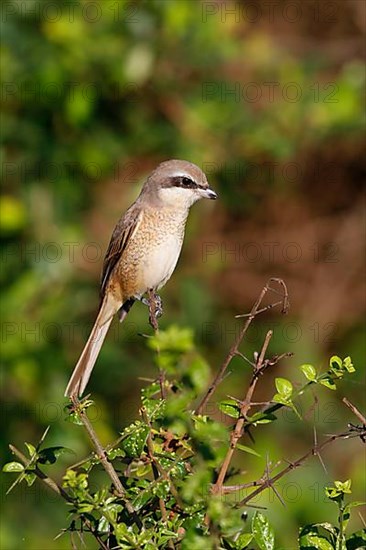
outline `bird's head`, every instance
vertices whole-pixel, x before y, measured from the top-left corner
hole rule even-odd
[[[151,174],[144,185],[143,192],[156,197],[163,206],[173,206],[179,208],[188,208],[198,200],[203,198],[212,199],[217,199],[217,194],[209,186],[206,176],[200,168],[194,164],[187,161],[179,160],[170,160],[161,163]]]

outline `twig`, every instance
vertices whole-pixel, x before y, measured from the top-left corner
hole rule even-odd
[[[40,469],[36,466],[32,471],[47,487],[70,503],[74,502],[73,498],[69,496],[67,492],[51,478],[43,473]],[[95,538],[103,550],[108,550],[108,548],[98,534],[94,529],[90,521],[86,517],[82,516],[81,517],[82,522],[87,526],[91,533]],[[10,444],[9,447],[11,451],[23,464],[26,468],[29,463],[29,461],[25,455],[19,450],[14,446]]]
[[[294,462],[290,462],[288,466],[271,478],[267,478],[262,485],[255,490],[237,504],[236,507],[241,507],[245,505],[264,490],[272,485],[288,473],[302,465],[302,463],[312,456],[319,456],[319,452],[324,448],[335,441],[341,439],[348,439],[356,437],[360,435],[350,430],[340,434],[333,435],[326,439],[322,444],[314,446],[306,453]],[[363,435],[366,436],[366,429],[364,429]]]
[[[344,397],[342,401],[346,404],[346,406],[350,408],[350,409],[360,421],[364,427],[365,425],[366,427],[366,419],[358,409],[345,397]]]
[[[73,500],[63,488],[59,485],[51,478],[45,474],[36,466],[32,471],[39,479],[53,491],[63,498],[69,502],[73,502]],[[14,446],[10,443],[9,448],[14,455],[22,462],[25,467],[27,467],[29,463],[29,459],[19,450]]]
[[[277,302],[282,304],[282,313],[287,313],[289,306],[288,293],[286,285],[282,279],[274,278],[270,278],[260,293],[249,314],[249,316],[239,334],[232,345],[217,374],[197,408],[196,413],[197,415],[201,415],[207,403],[212,396],[223,379],[224,374],[234,356],[238,354],[238,349],[253,319],[261,312],[266,310],[266,307],[261,310],[259,308],[265,296],[268,291],[276,291],[269,286],[271,282],[277,282],[283,289],[283,298],[281,302]]]
[[[80,402],[77,397],[73,396],[71,397],[75,410],[83,424],[95,449],[98,457],[107,474],[111,479],[117,493],[123,500],[127,510],[134,518],[138,526],[141,528],[142,524],[131,503],[127,500],[125,491],[122,485],[117,473],[112,464],[108,459],[107,455],[96,434],[88,417],[80,404]]]
[[[141,414],[145,423],[149,426],[150,430],[147,441],[147,444],[149,457],[153,465],[162,478],[169,482],[170,489],[172,494],[176,501],[178,506],[183,510],[183,503],[182,503],[178,492],[169,475],[156,459],[153,446],[153,441],[151,433],[151,424],[147,415],[145,407],[141,407]],[[154,478],[157,479],[157,478],[154,472]]]
[[[248,388],[246,396],[241,406],[239,416],[234,429],[231,434],[230,445],[222,465],[216,482],[212,489],[212,493],[216,494],[220,493],[234,452],[237,444],[242,435],[243,428],[247,414],[251,407],[252,398],[261,370],[264,365],[264,358],[271,338],[273,334],[273,331],[268,331],[265,338],[258,360],[253,373],[252,379]]]
[[[279,305],[283,304],[283,300],[282,300],[275,302],[264,307],[258,310],[257,310],[256,314],[259,314],[274,308],[275,307]],[[243,318],[250,317],[251,313],[247,313],[245,314],[239,314],[234,317],[236,318]]]
[[[153,441],[151,433],[151,428],[149,420],[146,413],[146,410],[142,406],[141,413],[143,418],[150,428],[149,433],[147,439],[147,445],[148,455],[150,460],[154,478],[155,482],[160,478],[159,473],[157,465],[158,464],[155,458],[154,454]],[[159,506],[161,514],[162,520],[166,525],[168,519],[167,512],[165,504],[164,499],[160,497],[159,500]],[[168,542],[168,547],[174,549],[174,544],[170,539]]]
[[[149,308],[149,322],[157,336],[159,332],[159,329],[157,317],[158,317],[157,313],[158,311],[157,296],[152,289],[147,292],[148,296]],[[159,380],[161,396],[162,400],[166,398],[165,385],[165,371],[159,367]],[[157,353],[159,356],[160,351],[158,348]]]

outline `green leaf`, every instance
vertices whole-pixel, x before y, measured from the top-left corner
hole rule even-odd
[[[351,480],[349,479],[344,482],[339,481],[335,481],[334,483],[336,488],[344,493],[351,494]]]
[[[326,495],[329,499],[334,500],[338,499],[340,496],[342,499],[344,494],[351,494],[351,480],[346,480],[345,482],[337,481],[334,482],[334,488],[333,486],[329,487],[326,487],[325,490]]]
[[[259,512],[256,512],[253,518],[252,523],[252,532],[260,550],[274,550],[274,531],[268,520],[264,515]]]
[[[149,488],[148,490],[144,490],[139,492],[139,493],[133,501],[132,504],[136,511],[140,510],[141,509],[150,501],[155,498],[155,495],[153,495]]]
[[[253,449],[244,445],[238,443],[236,446],[236,448],[245,452],[249,454],[256,455],[254,456],[261,457],[261,455]]]
[[[310,524],[303,527],[300,532],[299,536],[300,550],[334,550],[334,547],[325,535],[321,534],[319,530],[320,527],[324,529],[330,533],[330,535],[334,537],[334,541],[338,533],[336,529],[330,524],[326,523],[320,524]]]
[[[315,367],[310,364],[303,364],[300,368],[303,373],[308,380],[313,382],[316,381],[317,373]]]
[[[144,425],[141,423],[135,423],[131,430],[131,433],[122,441],[121,446],[126,453],[126,455],[132,458],[139,458],[143,450],[150,430],[148,426]],[[123,433],[125,434],[130,427],[125,429]]]
[[[252,415],[254,416],[248,417],[249,422],[255,426],[258,424],[265,424],[270,423],[277,419],[277,418],[273,413],[265,412],[259,412]]]
[[[3,472],[10,473],[17,473],[22,472],[24,471],[24,467],[23,464],[13,461],[15,462],[10,462],[4,465],[2,469]]]
[[[350,356],[347,356],[343,361],[343,367],[350,373],[355,372],[356,369],[354,367]]]
[[[86,398],[82,400],[78,406],[79,410],[77,410],[76,411],[74,406],[71,402],[64,407],[64,411],[67,413],[66,420],[77,425],[83,425],[83,423],[80,417],[80,416],[79,409],[80,411],[86,412],[87,409],[94,404],[94,400],[86,399]]]
[[[347,550],[359,550],[363,548],[366,548],[366,529],[363,529],[352,534],[346,541],[346,546]]]
[[[335,355],[331,357],[329,361],[329,365],[331,369],[342,369],[342,359],[339,357]]]
[[[25,442],[25,444],[28,450],[28,452],[31,458],[36,454],[36,449],[32,444]]]
[[[242,550],[246,548],[251,542],[253,538],[253,534],[251,533],[244,533],[246,534],[241,534],[235,542],[236,543],[236,547],[238,550]]]
[[[237,402],[231,399],[227,399],[229,400],[224,400],[220,402],[219,401],[218,407],[220,411],[229,416],[233,418],[238,419],[240,414],[240,407],[239,407]]]
[[[189,328],[181,328],[176,325],[172,325],[167,329],[159,332],[147,340],[148,346],[152,349],[159,352],[170,351],[179,352],[181,353],[189,351],[193,348],[193,331]]]
[[[122,457],[122,458],[126,456],[126,454],[124,450],[120,448],[114,448],[116,449],[112,449],[107,452],[108,457],[110,460],[114,460],[117,457]]]
[[[275,383],[277,391],[283,398],[288,399],[291,397],[293,391],[293,387],[291,382],[289,380],[280,377],[275,379]]]
[[[150,398],[159,394],[161,390],[159,382],[155,382],[141,389],[141,394],[143,398]]]
[[[309,534],[301,538],[300,549],[303,550],[334,550],[334,546],[324,537],[316,535]]]
[[[273,396],[272,401],[281,404],[285,406],[291,406],[292,404],[292,403],[291,399],[287,398],[282,395],[278,393],[277,393]]]
[[[54,446],[56,447],[51,447],[43,449],[39,452],[39,457],[37,461],[42,464],[54,464],[57,460],[58,457],[62,454],[75,454],[73,450],[62,446]]]
[[[24,478],[26,481],[28,485],[28,486],[32,486],[35,481],[37,477],[36,474],[32,473],[25,473]]]
[[[207,362],[200,355],[196,354],[191,360],[188,367],[184,373],[182,380],[185,385],[190,387],[198,394],[203,391],[207,386],[209,382],[210,374],[210,370]]]
[[[319,383],[324,386],[332,390],[336,390],[336,386],[333,380],[330,376],[326,376],[326,377],[319,379]]]

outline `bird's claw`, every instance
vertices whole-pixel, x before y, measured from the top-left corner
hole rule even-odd
[[[161,297],[157,294],[156,295],[155,293],[153,298],[155,303],[155,314],[156,318],[158,318],[162,316],[163,312],[163,306]]]
[[[153,293],[150,298],[144,298],[146,297],[141,298],[141,302],[148,307],[149,307],[150,312],[154,314],[155,318],[158,318],[162,316],[163,312],[163,306],[161,297],[156,293]]]

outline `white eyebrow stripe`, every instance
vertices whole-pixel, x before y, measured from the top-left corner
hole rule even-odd
[[[172,173],[172,177],[186,177],[190,179],[193,179],[190,175],[184,172],[179,172],[177,171]]]

